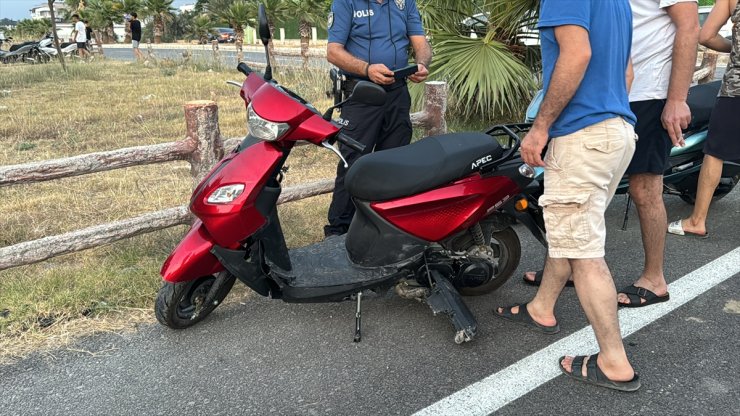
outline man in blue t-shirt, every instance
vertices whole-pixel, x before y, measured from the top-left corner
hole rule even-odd
[[[366,146],[365,153],[402,146],[410,142],[412,131],[409,113],[411,102],[405,79],[394,78],[394,71],[409,66],[408,50],[411,46],[418,71],[407,79],[413,82],[422,82],[427,78],[432,56],[431,48],[426,39],[415,0],[334,0],[329,18],[327,60],[339,68],[346,80],[343,84],[344,96],[348,96],[358,81],[368,80],[384,87],[387,92],[387,105],[379,107],[369,106],[351,100],[343,106],[340,121],[344,126],[343,131]],[[344,177],[347,171],[341,161],[338,166],[334,192],[328,215],[329,224],[323,229],[326,236],[343,234],[347,232],[355,210],[353,203],[344,186]],[[362,155],[340,144],[340,151],[350,166]]]
[[[520,153],[527,164],[545,167],[544,192],[539,201],[543,208],[548,244],[548,254],[541,285],[534,299],[529,304],[499,308],[494,312],[498,316],[552,335],[560,330],[554,315],[554,306],[571,273],[584,311],[594,330],[600,349],[600,354],[589,356],[563,357],[559,363],[562,372],[576,379],[605,387],[626,391],[638,390],[640,382],[629,362],[622,342],[617,314],[616,289],[604,258],[606,233],[604,213],[634,153],[636,138],[634,130],[635,116],[630,110],[628,95],[632,77],[630,58],[632,35],[632,17],[629,0],[541,0],[540,24],[545,96],[538,115],[528,135],[523,140]],[[543,162],[541,155],[548,138],[552,138]]]

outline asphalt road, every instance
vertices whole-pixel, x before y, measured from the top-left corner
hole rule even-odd
[[[256,297],[244,303],[218,308],[209,319],[189,330],[175,332],[155,324],[144,326],[139,332],[125,335],[106,334],[81,340],[75,349],[91,351],[94,355],[66,350],[53,353],[54,359],[38,355],[0,369],[0,408],[3,415],[133,414],[296,415],[409,415],[564,338],[587,325],[573,290],[567,288],[556,310],[563,330],[556,336],[541,335],[491,317],[494,306],[529,300],[535,290],[519,282],[521,272],[540,266],[545,252],[522,228],[517,228],[524,248],[523,260],[514,278],[493,294],[467,300],[480,323],[480,336],[473,342],[462,346],[453,344],[453,330],[445,317],[433,317],[425,305],[389,296],[370,298],[364,302],[364,339],[359,345],[352,342],[354,304],[292,305]],[[602,414],[711,415],[739,414],[740,394],[738,348],[740,336],[740,275],[735,275],[695,299],[626,338],[628,352],[644,383],[639,393],[625,394],[583,385],[560,375],[499,410],[498,415]],[[667,236],[667,276],[670,283],[740,246],[740,191],[736,190],[712,206],[708,240]],[[628,230],[619,231],[626,198],[617,197],[606,215],[609,232],[607,258],[618,286],[630,284],[641,270],[642,252],[634,207]],[[675,197],[666,197],[670,220],[689,214],[691,208]]]
[[[135,61],[133,53],[130,47],[123,48],[119,47],[107,47],[104,52],[106,57],[111,59],[127,61]],[[184,49],[171,48],[165,49],[154,47],[154,53],[159,58],[178,59],[182,59]],[[220,58],[223,64],[236,64],[236,52],[231,45],[222,46],[219,52]],[[192,56],[193,60],[209,61],[213,59],[213,54],[209,46],[202,49],[195,48],[191,48]],[[300,67],[302,64],[302,58],[298,56],[276,56],[277,64],[283,66],[293,66]],[[244,60],[250,62],[265,63],[265,56],[263,52],[258,52],[244,51]],[[314,67],[321,67],[330,68],[330,65],[325,58],[311,57],[309,60],[310,65]],[[141,47],[141,51],[146,55],[147,51],[145,47]]]

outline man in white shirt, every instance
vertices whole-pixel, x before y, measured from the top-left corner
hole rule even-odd
[[[78,14],[72,15],[72,20],[74,27],[71,37],[70,42],[76,42],[78,53],[81,58],[85,58],[89,56],[89,53],[87,49],[87,42],[86,29],[84,23],[80,19]]]
[[[634,26],[632,52],[632,60],[634,68],[634,81],[630,94],[631,109],[637,117],[636,132],[639,138],[633,159],[626,172],[629,176],[630,187],[629,191],[637,207],[645,256],[644,271],[634,284],[620,290],[618,296],[620,306],[639,307],[669,300],[663,268],[667,216],[662,195],[663,185],[663,175],[672,146],[684,146],[682,131],[691,122],[691,113],[686,101],[695,66],[699,32],[697,0],[630,0]]]

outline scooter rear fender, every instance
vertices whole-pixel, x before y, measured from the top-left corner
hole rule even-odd
[[[214,245],[212,237],[208,233],[201,221],[197,220],[190,230],[164,263],[160,272],[164,280],[171,283],[176,283],[195,280],[203,276],[212,275],[225,269],[215,256],[210,252]]]

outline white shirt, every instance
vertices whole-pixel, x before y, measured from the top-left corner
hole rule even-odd
[[[667,98],[672,66],[672,56],[676,27],[665,9],[680,2],[697,2],[697,0],[630,0],[633,16],[633,28],[632,59],[635,77],[630,94],[630,102]]]
[[[75,25],[74,29],[77,33],[76,34],[75,42],[83,42],[83,43],[87,41],[86,33],[86,29],[84,24],[82,21],[78,21]]]

